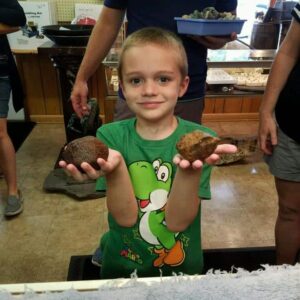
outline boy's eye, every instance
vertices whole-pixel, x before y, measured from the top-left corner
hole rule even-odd
[[[130,79],[130,83],[134,85],[137,85],[141,83],[141,79],[139,78],[132,78],[134,79]]]
[[[166,83],[171,80],[167,77],[160,77],[159,80],[159,82],[164,83]]]

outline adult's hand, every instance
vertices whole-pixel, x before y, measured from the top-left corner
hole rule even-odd
[[[87,104],[88,90],[88,86],[86,81],[75,81],[71,95],[71,99],[73,108],[78,117],[81,118],[86,115],[89,114],[90,108]]]
[[[193,39],[204,46],[209,49],[219,49],[223,47],[226,43],[233,41],[237,39],[237,34],[234,32],[229,36],[191,36],[192,40]]]
[[[272,114],[270,113],[268,114],[261,114],[260,116],[259,127],[258,136],[258,140],[260,148],[265,154],[270,155],[271,155],[273,151],[273,145],[274,147],[277,143],[277,128],[275,120]]]

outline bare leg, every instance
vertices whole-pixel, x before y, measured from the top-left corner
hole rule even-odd
[[[275,228],[275,235],[277,255],[277,264],[294,264],[296,261],[296,256],[300,248],[300,182],[295,182],[283,180],[275,177],[275,182],[279,200],[279,208],[278,215]]]
[[[0,165],[6,181],[7,182],[8,192],[9,195],[17,195],[18,188],[17,187],[16,163],[15,149],[7,132],[7,118],[0,118]]]

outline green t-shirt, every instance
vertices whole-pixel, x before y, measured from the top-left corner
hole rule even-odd
[[[100,243],[103,255],[101,278],[110,278],[129,277],[136,269],[138,277],[158,276],[162,275],[167,276],[173,273],[200,274],[203,266],[203,256],[201,247],[200,226],[200,208],[194,221],[184,232],[174,233],[167,229],[164,217],[164,208],[176,171],[176,167],[172,161],[176,152],[176,144],[182,135],[198,129],[215,136],[213,131],[201,125],[178,118],[178,125],[175,131],[167,138],[155,141],[142,139],[137,133],[135,127],[136,118],[112,123],[100,127],[97,132],[97,137],[111,148],[120,152],[123,156],[129,171],[139,209],[139,217],[137,222],[133,227],[127,228],[119,226],[110,214],[108,216],[109,230],[102,238]],[[211,170],[211,166],[204,165],[201,176],[198,193],[200,198],[211,198],[209,182]],[[97,190],[106,190],[105,177],[100,177],[97,182]],[[122,201],[122,194],[119,199]]]

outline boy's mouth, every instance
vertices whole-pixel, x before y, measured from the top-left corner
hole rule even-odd
[[[139,104],[144,107],[147,108],[156,108],[161,105],[162,102],[160,101],[143,101],[145,102],[140,102]]]

